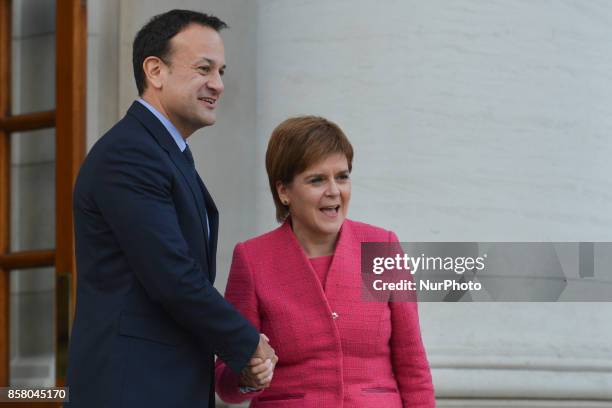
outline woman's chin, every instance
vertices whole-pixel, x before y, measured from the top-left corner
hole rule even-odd
[[[337,234],[339,232],[345,217],[339,217],[332,219],[328,219],[318,223],[318,226],[321,233],[327,235]]]

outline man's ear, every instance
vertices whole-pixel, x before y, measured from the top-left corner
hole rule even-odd
[[[153,56],[149,56],[143,61],[143,65],[142,67],[145,75],[150,86],[156,89],[161,89],[163,85],[165,78],[167,67],[162,60],[158,57]]]

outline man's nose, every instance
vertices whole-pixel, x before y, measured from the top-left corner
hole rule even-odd
[[[218,94],[220,95],[223,91],[224,90],[224,86],[222,78],[220,74],[216,72],[210,79],[207,84],[208,87],[213,90]]]

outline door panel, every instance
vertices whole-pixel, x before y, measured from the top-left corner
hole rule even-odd
[[[69,328],[74,307],[75,275],[74,244],[71,202],[72,190],[78,169],[85,155],[86,31],[86,2],[81,0],[57,0],[52,15],[41,14],[40,8],[50,4],[25,1],[0,0],[0,386],[7,386],[15,381],[9,374],[10,359],[23,350],[34,356],[50,348],[53,356],[54,384],[62,386],[65,382]],[[35,28],[34,23],[43,17],[48,31],[37,37],[24,32]],[[19,337],[21,331],[40,339],[23,342]],[[42,84],[50,84],[49,88],[42,88]],[[40,294],[36,297],[27,289]],[[48,44],[41,49],[41,42]],[[11,333],[11,327],[18,333]]]

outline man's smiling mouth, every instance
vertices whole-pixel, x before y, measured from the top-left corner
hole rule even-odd
[[[198,99],[207,103],[212,106],[216,104],[216,99],[208,97],[200,97],[202,98],[198,98]]]

